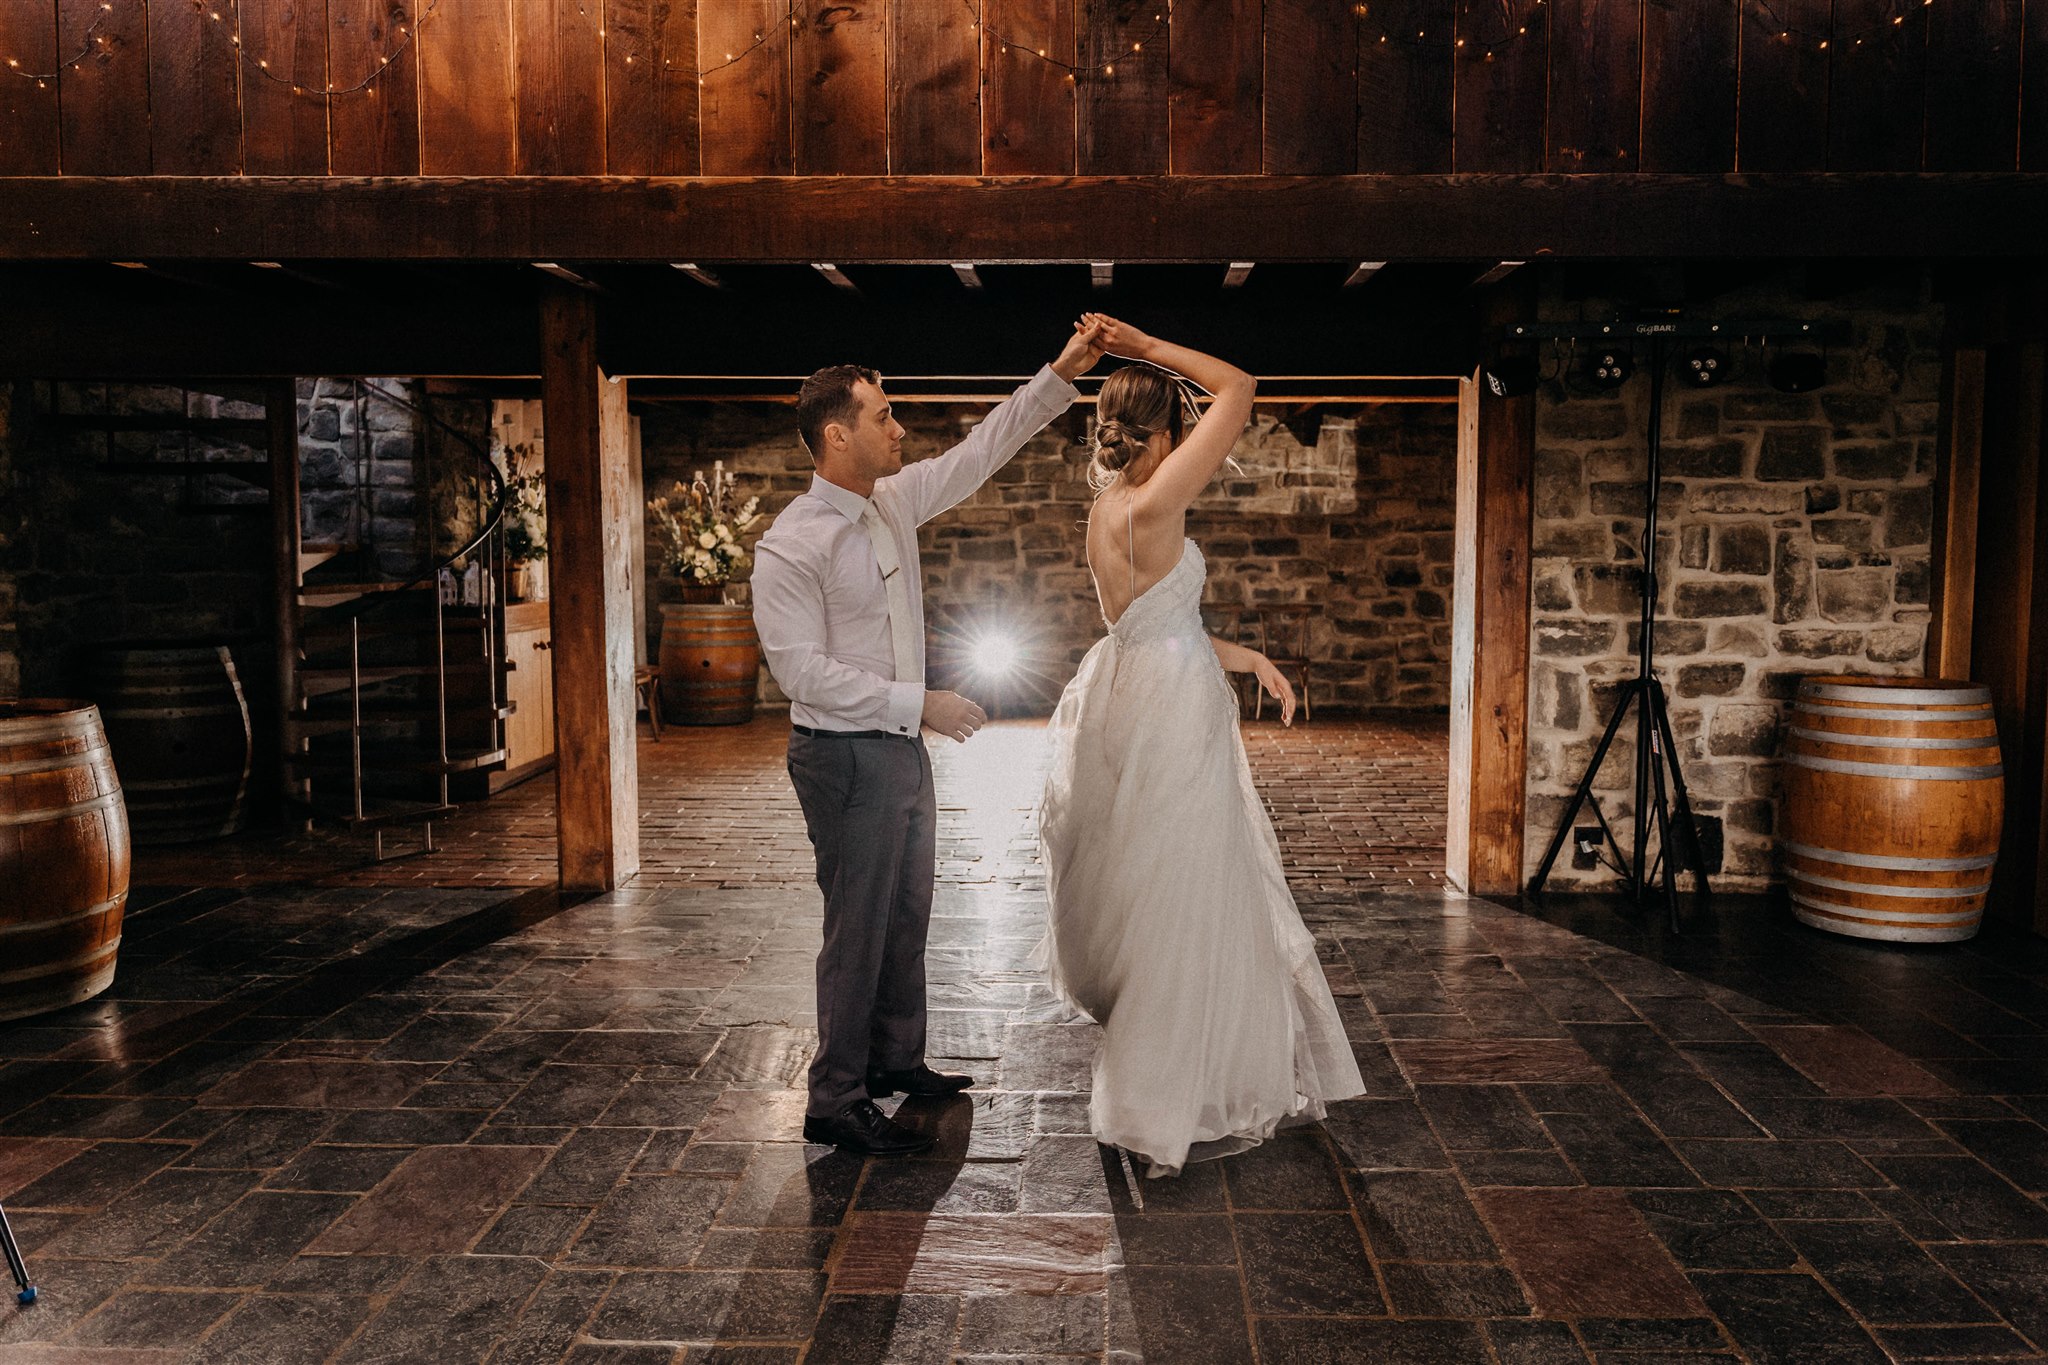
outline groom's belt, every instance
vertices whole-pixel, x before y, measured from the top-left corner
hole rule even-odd
[[[897,732],[875,729],[849,731],[845,730],[818,729],[798,724],[792,724],[792,730],[799,735],[816,738],[860,739],[873,738],[907,739],[911,737]]]

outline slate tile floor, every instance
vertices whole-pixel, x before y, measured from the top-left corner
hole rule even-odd
[[[797,865],[727,885],[714,867],[591,898],[503,886],[396,885],[335,859],[300,882],[263,873],[261,848],[219,856],[222,875],[142,890],[114,992],[68,1012],[0,1026],[0,1190],[46,1292],[34,1309],[0,1311],[0,1362],[1021,1362],[1823,1362],[2040,1359],[2048,1330],[2048,954],[2032,942],[1889,951],[1807,933],[1766,903],[1722,900],[1680,941],[1598,899],[1522,911],[1415,884],[1383,890],[1418,843],[1379,861],[1368,797],[1343,785],[1376,740],[1321,722],[1296,733],[1255,732],[1253,751],[1371,1092],[1315,1127],[1169,1182],[1139,1182],[1084,1131],[1090,1030],[1053,1012],[1027,965],[1042,913],[1027,814],[1040,772],[1040,730],[1006,725],[940,757],[945,830],[932,960],[935,1049],[983,1080],[971,1097],[901,1109],[940,1138],[926,1159],[870,1163],[797,1143],[816,914]],[[756,734],[704,741],[749,779],[711,838],[738,852],[747,822],[781,831],[787,798]],[[694,751],[665,739],[657,761],[680,770]],[[506,877],[515,883],[534,858],[512,847]]]

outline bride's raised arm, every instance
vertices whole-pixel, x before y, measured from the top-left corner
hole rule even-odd
[[[1250,415],[1256,382],[1250,374],[1214,356],[1156,338],[1126,323],[1098,314],[1085,314],[1083,321],[1100,320],[1099,344],[1110,354],[1155,365],[1181,376],[1209,393],[1214,401],[1193,428],[1135,493],[1136,509],[1141,515],[1177,514],[1185,511],[1207,486],[1229,456]]]

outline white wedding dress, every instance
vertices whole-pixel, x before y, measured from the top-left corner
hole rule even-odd
[[[1363,1083],[1315,950],[1284,878],[1277,839],[1254,787],[1239,730],[1237,700],[1203,630],[1199,608],[1207,573],[1203,556],[1190,539],[1176,567],[1133,602],[1085,657],[1051,720],[1052,763],[1038,814],[1050,912],[1044,960],[1053,990],[1104,1028],[1104,1044],[1094,1066],[1090,1116],[1095,1137],[1144,1158],[1154,1177],[1258,1144],[1282,1125],[1320,1120],[1328,1103],[1363,1093]]]

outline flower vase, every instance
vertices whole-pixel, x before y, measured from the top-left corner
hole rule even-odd
[[[545,602],[548,596],[545,561],[530,560],[516,563],[511,566],[509,588],[510,600],[518,602]]]
[[[699,583],[686,581],[678,584],[676,590],[677,600],[684,604],[697,605],[717,605],[723,602],[725,589],[723,584],[713,583]]]

